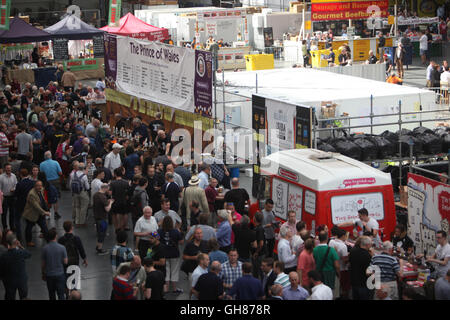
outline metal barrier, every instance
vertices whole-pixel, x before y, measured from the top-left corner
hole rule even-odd
[[[435,92],[436,97],[435,102],[436,104],[440,105],[444,105],[449,106],[450,104],[449,102],[450,88],[449,86],[443,86],[439,87],[430,87],[422,88],[422,89],[431,91]]]

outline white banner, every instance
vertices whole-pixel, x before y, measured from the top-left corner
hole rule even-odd
[[[186,111],[200,113],[211,117],[212,99],[212,60],[210,52],[197,51],[187,48],[171,46],[163,43],[149,41],[126,37],[117,37],[117,61],[115,85],[117,90],[144,99]]]
[[[156,102],[180,109],[192,112],[194,111],[193,103],[194,99],[193,92],[194,80],[195,54],[194,50],[176,47],[169,47],[161,43],[144,41],[136,39],[123,37],[117,37],[117,75],[116,86],[121,91],[147,100]]]
[[[431,18],[412,18],[402,19],[398,18],[397,21],[397,25],[401,26],[406,25],[428,24],[439,23],[439,17],[435,17]]]
[[[270,154],[280,150],[295,149],[294,122],[296,114],[296,106],[269,99],[266,99],[267,117],[269,140],[271,148]],[[278,134],[274,136],[275,130],[278,130]]]

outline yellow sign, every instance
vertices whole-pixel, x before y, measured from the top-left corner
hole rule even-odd
[[[388,15],[388,24],[391,25],[395,24],[395,16],[390,15],[389,17]]]
[[[307,20],[306,22],[305,20],[305,29],[307,30],[311,30],[311,20]]]
[[[369,56],[370,46],[370,40],[355,40],[354,42],[353,49],[354,53],[353,55],[354,61],[362,61],[367,60]]]

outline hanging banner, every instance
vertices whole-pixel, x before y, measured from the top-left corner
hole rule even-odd
[[[266,99],[267,116],[269,143],[269,149],[268,154],[283,150],[294,149],[295,138],[294,135],[294,123],[296,115],[296,106],[279,101],[268,99]]]
[[[429,253],[434,252],[436,245],[436,231],[443,230],[449,233],[450,211],[450,185],[439,182],[416,174],[408,173],[408,236],[414,241],[416,248],[416,254],[423,253],[426,249]]]
[[[253,136],[253,169],[252,192],[252,196],[256,198],[260,187],[259,181],[260,179],[260,170],[261,160],[266,154],[266,143],[267,139],[266,134],[266,115],[265,98],[259,96],[253,95],[252,98],[252,128],[254,133]]]
[[[10,9],[11,0],[0,0],[0,15],[1,13],[0,20],[0,30],[9,30]]]
[[[361,1],[357,0],[337,1],[329,0],[325,1],[319,0],[312,0],[311,11],[311,21],[318,21],[341,20],[357,20],[370,18],[375,14],[379,17],[388,17],[388,7],[389,3],[388,0]]]
[[[109,15],[108,26],[111,27],[118,27],[120,26],[121,8],[121,0],[110,0],[109,11]]]
[[[199,114],[210,117],[212,116],[212,56],[210,52],[194,50],[187,48],[170,46],[159,42],[152,42],[126,37],[116,36],[116,38],[107,37],[105,43],[105,62],[107,82],[109,87],[136,97],[166,105],[174,108]]]

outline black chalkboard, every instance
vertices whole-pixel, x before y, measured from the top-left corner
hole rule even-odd
[[[53,51],[54,59],[57,60],[69,60],[68,43],[68,39],[62,38],[58,38],[60,39],[54,39],[52,40],[53,44]]]
[[[103,35],[98,35],[100,36],[93,36],[93,48],[94,58],[103,58],[104,56],[104,40]]]
[[[266,27],[268,28],[263,28],[264,41],[264,45],[267,49],[267,47],[272,47],[274,44],[273,35],[273,31],[272,27]]]

